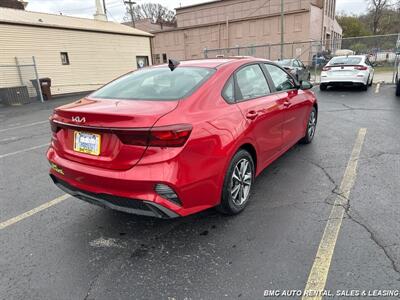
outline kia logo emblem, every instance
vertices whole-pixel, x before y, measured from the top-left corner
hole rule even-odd
[[[86,122],[86,121],[85,117],[74,116],[73,118],[72,116],[72,120],[73,122],[82,123]]]

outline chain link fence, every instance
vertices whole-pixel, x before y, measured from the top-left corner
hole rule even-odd
[[[40,87],[36,64],[34,57],[26,58],[14,58],[15,64],[0,64],[0,104],[7,105],[20,105],[29,103],[35,101],[43,101],[43,96]]]
[[[370,61],[373,63],[375,71],[374,82],[380,82],[393,83],[396,69],[400,59],[400,33],[396,34],[382,35],[360,37],[345,38],[335,39],[329,39],[322,41],[311,41],[277,44],[252,45],[246,46],[238,46],[229,48],[209,49],[204,49],[204,57],[207,58],[237,56],[252,56],[276,61],[280,59],[297,59],[303,62],[310,73],[311,80],[317,84],[320,80],[320,76],[321,70],[329,61],[334,55],[343,55],[341,50],[351,50],[353,54],[362,55],[368,55]]]

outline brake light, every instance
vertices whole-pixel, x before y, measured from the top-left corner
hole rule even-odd
[[[49,120],[50,124],[51,130],[53,133],[57,133],[61,128],[58,126],[57,125],[53,120],[53,119],[50,118]]]
[[[363,70],[364,71],[368,69],[368,67],[364,66],[355,66],[354,69],[359,70]]]
[[[178,124],[176,125],[165,126],[159,127],[154,127],[150,129],[142,129],[122,131],[117,130],[113,132],[118,136],[122,143],[132,145],[148,146],[157,147],[179,147],[184,145],[190,135],[193,127],[189,124]]]
[[[323,66],[322,71],[327,71],[331,70],[331,67],[324,67]]]

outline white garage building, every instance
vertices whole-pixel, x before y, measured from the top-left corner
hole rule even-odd
[[[38,77],[50,77],[52,81],[51,94],[66,94],[94,90],[116,77],[145,64],[151,64],[151,53],[150,40],[151,34],[117,23],[99,20],[72,17],[4,8],[0,8],[0,88],[17,87],[23,87],[30,84],[30,79],[34,78],[34,69],[26,67],[14,67],[18,65],[31,64],[34,56],[36,61]],[[32,86],[27,88],[33,90]]]

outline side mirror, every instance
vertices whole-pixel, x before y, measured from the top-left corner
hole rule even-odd
[[[303,80],[300,84],[300,89],[303,90],[307,90],[312,88],[313,86],[309,81]]]

